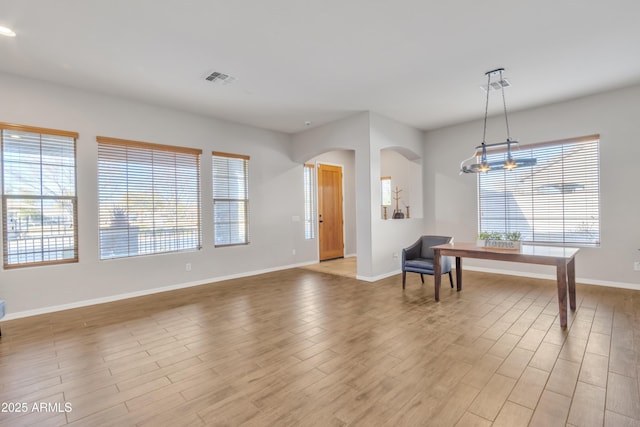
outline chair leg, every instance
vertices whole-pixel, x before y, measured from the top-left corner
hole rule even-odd
[[[406,273],[404,270],[402,273],[402,288],[405,289]]]
[[[420,274],[422,284],[424,284],[424,279],[423,274]]]
[[[452,289],[454,286],[452,277],[452,273],[450,270],[449,273],[448,273],[450,281],[451,287]]]

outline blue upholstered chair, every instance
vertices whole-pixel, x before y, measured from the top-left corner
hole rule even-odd
[[[0,300],[0,319],[2,319],[4,317],[5,313],[5,302],[4,300]],[[0,337],[2,336],[1,332],[1,328],[0,331]]]
[[[421,278],[422,283],[424,283],[423,274],[434,275],[434,267],[433,262],[434,252],[430,247],[452,242],[454,238],[445,236],[422,236],[417,242],[402,251],[402,287],[405,288],[406,276],[407,272],[419,273]],[[453,288],[452,269],[451,257],[441,257],[441,274],[448,273],[452,289]]]

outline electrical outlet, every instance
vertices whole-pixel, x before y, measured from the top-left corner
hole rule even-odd
[[[292,249],[292,255],[296,255],[296,249]]]
[[[634,264],[634,270],[636,271],[640,271],[640,261],[635,261]]]
[[[395,251],[392,255],[392,256],[394,259],[399,258],[399,254],[396,252]]]
[[[186,271],[191,271],[191,263],[186,263],[186,267],[185,265]]]

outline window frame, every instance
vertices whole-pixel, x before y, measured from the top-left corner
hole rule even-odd
[[[315,164],[309,163],[305,163],[303,166],[304,206],[305,210],[304,215],[304,232],[305,240],[314,240],[317,236],[317,212],[316,189],[316,182],[317,180]]]
[[[250,244],[250,218],[249,175],[249,164],[250,156],[246,155],[216,151],[212,151],[212,198],[213,220],[213,227],[214,247],[217,248],[246,245]],[[243,160],[243,177],[245,198],[234,198],[229,194],[224,198],[215,198],[216,188],[216,174],[215,157],[227,159]],[[216,222],[216,202],[223,203],[239,203],[244,205],[244,221],[234,221],[239,224],[244,223],[244,241],[231,241],[231,233],[229,233],[229,240],[225,243],[216,243],[217,237],[216,229],[218,225],[225,224]],[[225,176],[229,177],[228,169]],[[231,220],[227,221],[230,225]]]
[[[0,191],[2,195],[2,225],[3,269],[9,269],[75,263],[79,262],[78,214],[77,167],[77,141],[80,135],[76,132],[0,122],[0,178],[2,182],[2,187]],[[21,200],[40,200],[42,213],[42,205],[45,200],[62,200],[71,202],[73,227],[73,257],[67,258],[27,262],[9,263],[9,245],[7,221],[8,217],[8,203],[10,199]],[[40,135],[40,195],[14,194],[9,195],[5,193],[5,168],[4,131],[13,131],[36,134]],[[42,173],[43,169],[42,148],[42,135],[73,138],[73,196],[59,196],[44,195],[42,189]],[[44,259],[44,241],[41,245],[41,254]]]
[[[99,257],[101,261],[142,256],[149,256],[170,253],[177,253],[193,251],[202,249],[202,217],[201,194],[201,160],[202,150],[193,148],[137,141],[101,136],[97,136],[98,148],[98,187],[99,229]],[[165,236],[162,244],[169,244],[170,250],[154,250],[158,245],[156,233],[163,231],[155,222],[166,222],[167,218],[159,216],[156,220],[154,193],[152,191],[152,198],[153,208],[151,214],[151,228],[144,231],[151,234],[151,238],[144,247],[153,247],[150,251],[143,250],[136,253],[131,253],[130,240],[127,244],[127,253],[105,257],[104,251],[114,251],[120,247],[114,246],[103,246],[103,241],[109,240],[103,232],[109,228],[102,225],[106,220],[102,215],[101,162],[110,160],[115,161],[113,157],[101,158],[101,147],[120,147],[125,160],[124,165],[127,176],[119,179],[118,183],[127,183],[124,195],[129,210],[129,175],[131,166],[127,158],[132,154],[129,150],[137,150],[141,153],[148,151],[153,159],[154,152],[158,155],[169,153],[178,156],[195,156],[181,158],[175,157],[173,167],[176,172],[172,188],[178,189],[178,166],[179,160],[187,159],[190,166],[195,167],[194,176],[191,180],[188,188],[192,190],[191,198],[196,204],[196,217],[191,228],[195,228],[195,236],[190,236],[188,240],[196,239],[197,243],[182,248],[177,227],[172,238],[167,241]],[[155,164],[152,159],[151,163],[144,163],[145,167],[150,167],[152,176],[155,168],[161,168],[167,165],[171,166],[171,162],[160,160]],[[130,234],[132,229],[140,226],[131,226],[127,217],[127,226],[119,228],[126,231],[127,239],[131,239]],[[176,199],[170,201],[175,204],[176,213],[181,199],[176,195]],[[152,178],[151,186],[159,185],[157,181]],[[136,178],[135,184],[140,184],[140,179]],[[113,205],[110,209],[115,209],[119,206]],[[112,193],[104,193],[106,198]],[[176,224],[179,218],[176,214]]]
[[[493,170],[486,173],[478,173],[477,182],[477,197],[478,233],[495,231],[502,232],[525,231],[518,223],[526,224],[531,231],[523,233],[523,242],[530,245],[597,247],[601,246],[601,231],[600,134],[543,142],[520,146],[517,151],[512,150],[513,157],[529,157],[538,158],[538,164],[525,169],[532,172],[520,180],[529,179],[531,188],[528,192],[523,192],[527,207],[531,211],[529,216],[522,214],[522,218],[514,217],[512,210],[515,205],[520,210],[520,203],[516,201],[513,192],[504,191],[503,208],[495,209],[495,213],[504,209],[503,219],[490,217],[484,221],[504,222],[504,226],[497,226],[492,231],[491,226],[483,227],[483,213],[493,211],[482,207],[494,197],[500,207],[500,196],[490,196],[483,198],[483,182],[485,191],[500,187],[501,180],[505,189],[511,184],[510,179],[519,168],[513,171]],[[584,183],[579,190],[585,190],[583,198],[571,200],[571,196],[575,191],[576,183],[570,181],[579,173],[589,173],[584,178]],[[588,217],[594,220],[596,230],[579,231],[580,224],[574,231],[576,221],[583,220]],[[543,189],[552,187],[563,189],[554,193],[560,201],[554,203],[551,196],[540,195]],[[503,148],[489,152],[487,156],[490,161],[498,160],[497,156],[505,156],[507,150]],[[560,170],[560,180],[555,179],[552,185],[548,182],[553,175],[552,167]],[[570,156],[583,155],[585,160],[574,160],[572,169]],[[561,156],[552,162],[553,150],[560,150]],[[574,148],[574,153],[565,153],[565,147]],[[551,216],[552,209],[560,209],[561,213]],[[593,144],[582,149],[575,149],[584,144]],[[491,176],[497,177],[492,181],[484,181]],[[548,161],[543,165],[539,163],[541,158]],[[588,160],[595,161],[595,170]],[[583,204],[580,211],[574,207]],[[509,193],[514,200],[508,201]],[[527,234],[531,234],[531,238],[527,238]],[[580,236],[581,231],[585,237]],[[593,236],[592,241],[587,241]]]

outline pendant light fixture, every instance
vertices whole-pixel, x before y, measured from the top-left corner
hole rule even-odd
[[[518,141],[511,140],[504,92],[504,88],[511,85],[503,78],[504,68],[498,68],[484,73],[487,77],[486,96],[484,120],[483,136],[481,145],[476,146],[474,155],[461,163],[460,170],[461,173],[472,173],[487,172],[493,169],[500,168],[507,170],[512,170],[518,167],[532,166],[536,164],[536,159],[530,158],[513,158],[511,149],[512,145],[517,145]],[[506,141],[497,143],[487,144],[486,139],[487,120],[488,116],[489,95],[492,88],[496,89],[500,88],[502,94],[503,106],[507,136]],[[507,152],[507,159],[504,161],[495,161],[489,162],[487,159],[487,149],[502,146],[506,146]],[[498,76],[498,80],[492,83],[492,76]],[[478,157],[480,153],[480,163],[474,163]]]

